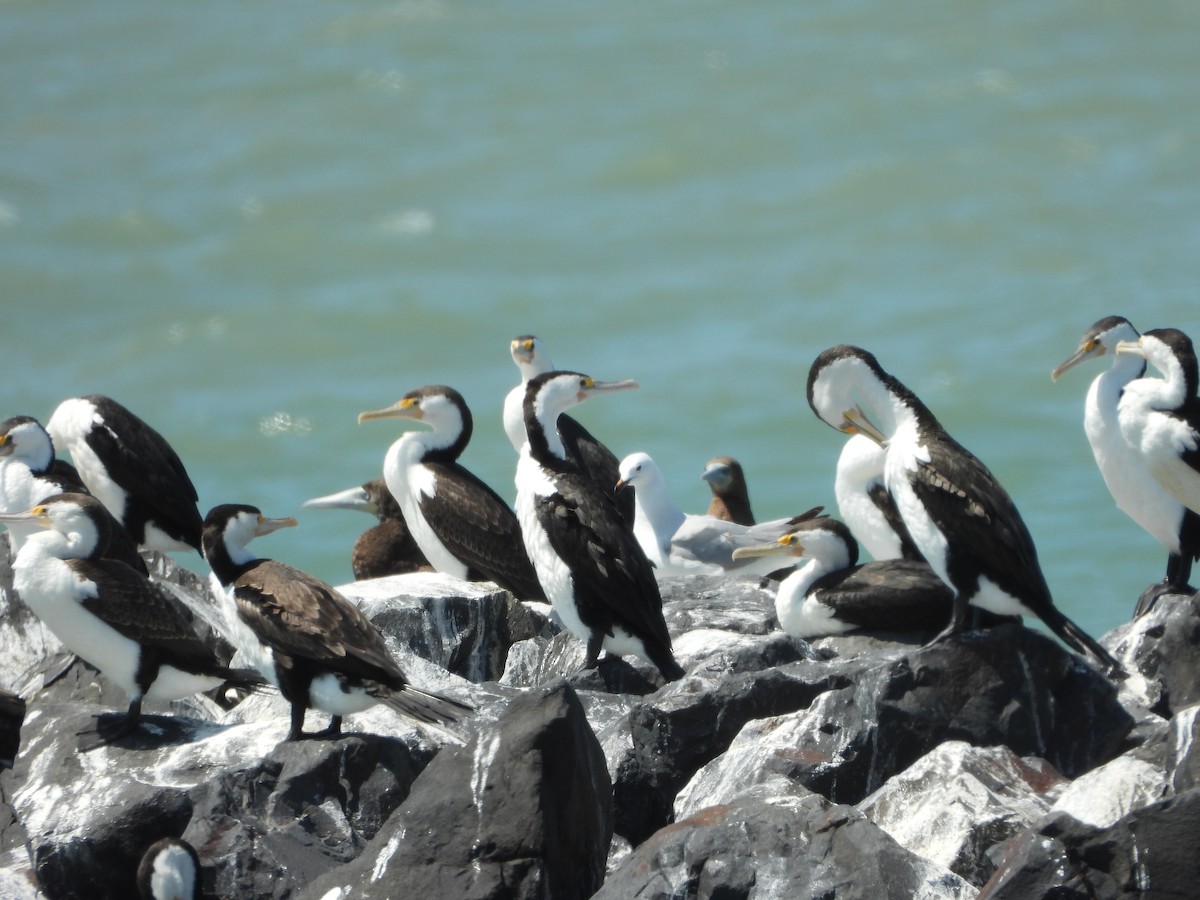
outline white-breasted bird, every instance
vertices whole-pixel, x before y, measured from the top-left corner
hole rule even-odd
[[[666,680],[675,680],[685,674],[674,657],[653,567],[609,496],[568,455],[555,425],[563,412],[597,393],[636,387],[634,382],[599,382],[578,372],[550,372],[532,378],[528,385],[524,407],[527,437],[516,468],[517,510],[527,551],[547,596],[566,628],[586,643],[586,667],[595,667],[602,650],[615,655],[635,654],[653,663]]]
[[[206,514],[203,536],[205,553],[212,570],[214,595],[224,599],[224,628],[227,637],[291,705],[291,720],[287,741],[313,736],[302,731],[306,710],[316,708],[332,715],[329,727],[315,736],[339,735],[343,717],[381,703],[417,721],[440,725],[451,724],[473,710],[469,705],[414,687],[391,656],[378,629],[349,599],[321,580],[287,564],[255,556],[247,547],[254,538],[297,524],[294,518],[265,518],[255,506],[223,503]]]
[[[46,530],[29,536],[13,564],[14,585],[23,600],[67,648],[97,668],[131,698],[127,714],[115,727],[99,726],[100,737],[110,741],[134,731],[140,722],[142,699],[172,700],[227,684],[248,689],[264,684],[256,671],[229,668],[217,658],[214,648],[196,635],[192,614],[178,597],[122,562],[102,557],[109,535],[110,514],[94,496],[65,493],[51,496],[26,512],[3,514],[0,521],[36,523]]]
[[[411,534],[430,564],[438,571],[465,579],[475,572],[524,600],[545,600],[542,589],[524,549],[519,522],[510,506],[490,487],[457,461],[472,437],[473,418],[460,392],[443,385],[430,385],[411,391],[390,407],[359,413],[358,422],[399,417],[428,425],[431,431],[408,431],[391,445],[384,458],[383,473],[387,486],[399,504]]]
[[[765,558],[734,558],[734,550],[741,546],[760,545],[775,539],[787,532],[793,519],[778,519],[747,526],[705,514],[686,514],[670,498],[661,470],[651,457],[643,452],[634,452],[621,461],[619,490],[632,489],[635,495],[634,535],[659,575],[716,574],[726,573],[761,576],[781,568],[776,560]]]
[[[949,435],[926,405],[895,377],[884,371],[872,354],[855,346],[839,345],[821,352],[811,366],[807,382],[808,404],[822,421],[844,434],[865,434],[886,449],[884,481],[918,550],[936,573],[956,595],[950,623],[935,641],[965,629],[969,604],[1002,615],[1035,614],[1072,649],[1090,654],[1113,672],[1122,669],[1110,653],[1055,606],[1030,534],[1010,496],[986,466]]]

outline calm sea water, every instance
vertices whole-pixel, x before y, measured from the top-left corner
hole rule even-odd
[[[681,506],[699,511],[708,500],[699,472],[710,455],[729,452],[744,462],[760,519],[832,503],[832,472],[842,438],[813,418],[803,396],[808,365],[824,346],[851,341],[874,351],[1010,489],[1028,522],[1059,605],[1095,634],[1126,620],[1142,587],[1161,577],[1166,554],[1112,505],[1080,428],[1084,393],[1099,364],[1051,384],[1049,370],[1073,352],[1084,328],[1107,313],[1125,313],[1142,329],[1170,325],[1200,334],[1200,4],[1180,2],[924,3],[512,2],[69,2],[13,0],[0,6],[0,412],[47,417],[62,397],[99,391],[119,399],[167,435],[189,467],[203,503],[252,501],[270,515],[301,514],[301,527],[264,539],[258,549],[338,583],[349,579],[349,546],[371,520],[354,512],[299,511],[302,500],[373,478],[396,428],[355,418],[425,383],[450,383],[465,393],[478,421],[464,462],[511,499],[515,458],[500,429],[500,401],[517,378],[507,348],[515,334],[540,334],[559,366],[641,382],[641,391],[597,400],[578,414],[620,454],[644,449],[658,459]]]

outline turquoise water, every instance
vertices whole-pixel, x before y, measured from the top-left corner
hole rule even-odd
[[[373,478],[396,427],[354,420],[427,382],[456,385],[478,419],[464,462],[511,499],[515,458],[500,429],[500,402],[517,377],[507,347],[515,334],[540,334],[559,364],[603,378],[638,378],[642,390],[594,401],[578,414],[621,455],[643,449],[659,460],[679,504],[698,511],[708,502],[699,474],[709,456],[729,452],[744,462],[760,519],[832,503],[832,471],[842,439],[814,418],[803,397],[808,365],[822,348],[845,340],[872,349],[1009,488],[1028,522],[1059,605],[1095,634],[1124,621],[1142,587],[1162,576],[1165,553],[1112,505],[1081,430],[1082,400],[1098,363],[1051,383],[1049,373],[1096,318],[1121,312],[1142,329],[1170,325],[1200,333],[1200,5],[1190,2],[948,3],[484,2],[40,2],[13,0],[0,7],[0,289],[3,298],[0,412],[47,417],[62,397],[99,391],[119,399],[167,435],[188,465],[204,505],[252,501],[270,515],[300,514],[302,526],[264,539],[258,549],[336,582],[349,579],[349,546],[370,520],[353,512],[299,511],[300,501]]]

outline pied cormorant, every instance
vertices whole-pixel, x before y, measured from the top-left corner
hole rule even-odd
[[[228,638],[279,691],[292,708],[288,741],[311,736],[303,731],[305,712],[311,707],[332,714],[331,724],[319,736],[340,734],[342,716],[367,709],[379,702],[418,721],[441,725],[454,723],[473,708],[412,686],[391,656],[379,631],[352,602],[326,583],[285,563],[256,557],[247,549],[251,539],[297,524],[293,518],[266,519],[255,506],[224,503],[207,514],[203,534],[205,552],[215,580],[214,594],[225,599],[224,619]]]
[[[558,430],[568,457],[596,481],[599,486],[612,497],[626,522],[632,522],[634,515],[634,499],[627,494],[616,493],[615,486],[619,477],[619,464],[617,456],[574,418],[563,414],[559,420]],[[520,372],[521,382],[509,391],[504,400],[503,417],[505,431],[510,441],[519,454],[526,439],[524,416],[524,400],[528,383],[533,377],[556,370],[543,341],[533,335],[524,335],[513,339],[510,345],[511,355]]]
[[[839,456],[836,468],[834,491],[842,518],[857,540],[875,560],[902,559],[923,561],[906,528],[893,499],[884,484],[885,451],[878,443],[863,435],[852,435],[846,442]]]
[[[1146,332],[1139,339],[1122,341],[1117,346],[1118,354],[1147,361],[1162,374],[1161,378],[1146,375],[1129,383],[1122,394],[1118,409],[1118,418],[1122,436],[1140,457],[1147,470],[1168,493],[1192,513],[1200,513],[1200,401],[1197,397],[1197,360],[1191,340],[1178,329],[1157,329]]]
[[[114,727],[99,727],[101,736],[109,741],[134,731],[139,722],[143,699],[174,700],[224,684],[251,689],[264,683],[255,671],[230,669],[218,660],[212,647],[196,636],[191,613],[176,596],[123,563],[101,557],[109,532],[109,515],[97,499],[85,494],[66,493],[52,496],[26,512],[0,516],[0,521],[33,522],[47,530],[29,536],[13,564],[14,585],[24,601],[67,648],[101,671],[131,698],[128,714]]]
[[[842,634],[861,629],[903,632],[920,631],[936,632],[944,626],[952,611],[953,593],[925,562],[895,558],[858,565],[858,547],[849,529],[842,522],[822,516],[799,522],[795,528],[774,542],[757,547],[737,549],[734,556],[788,556],[802,562],[779,585],[774,607],[782,629],[792,636],[806,638]]]
[[[48,431],[35,419],[28,416],[15,416],[0,424],[0,513],[14,513],[26,511],[48,497],[62,493],[90,493],[71,464],[56,457],[53,443]],[[107,558],[120,560],[144,575],[149,575],[147,566],[127,530],[108,513],[110,540],[102,555]],[[40,530],[37,525],[12,522],[9,526],[11,549],[15,557],[28,534]]]
[[[595,482],[570,460],[555,425],[561,413],[596,393],[635,387],[633,382],[597,382],[588,376],[571,372],[550,372],[530,379],[524,406],[528,441],[523,445],[516,472],[517,508],[525,544],[546,594],[566,628],[586,643],[586,667],[595,667],[602,649],[613,655],[635,654],[653,663],[667,681],[679,679],[684,673],[674,657],[653,567],[610,498]]]
[[[431,565],[439,571],[466,580],[475,572],[524,600],[546,599],[523,546],[520,525],[511,508],[495,491],[457,461],[471,439],[474,420],[461,394],[452,388],[433,384],[410,392],[390,407],[359,413],[358,422],[392,418],[410,419],[431,426],[431,431],[408,431],[391,445],[385,456],[383,470],[386,484],[400,506],[412,536]]]
[[[1034,543],[1010,496],[983,463],[953,439],[919,398],[898,380],[883,370],[873,355],[858,347],[839,345],[823,351],[812,364],[807,381],[807,399],[819,418],[842,433],[867,435],[886,449],[884,480],[915,545],[937,575],[955,592],[950,623],[935,641],[966,628],[968,604],[1002,615],[1034,614],[1077,652],[1088,652],[1112,671],[1122,668],[1107,650],[1055,607],[1039,564]]]
[[[167,552],[192,549],[201,554],[201,516],[197,505],[198,495],[179,457],[161,434],[113,399],[98,394],[64,400],[54,412],[46,427],[58,448],[70,456],[89,492],[102,502],[127,530],[140,548]]]
[[[1111,356],[1112,364],[1092,381],[1085,400],[1084,429],[1100,472],[1117,506],[1165,547],[1169,553],[1165,576],[1162,583],[1148,590],[1139,606],[1165,591],[1192,591],[1188,584],[1194,559],[1200,556],[1200,515],[1190,510],[1168,492],[1150,472],[1142,453],[1122,436],[1119,418],[1119,404],[1127,386],[1145,375],[1146,358],[1136,353],[1117,353],[1117,345],[1123,341],[1136,342],[1140,336],[1128,320],[1119,316],[1109,316],[1098,321],[1085,332],[1075,353],[1052,371],[1051,376],[1055,380],[1069,369],[1087,360]]]

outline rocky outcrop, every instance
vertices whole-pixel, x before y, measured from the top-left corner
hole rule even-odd
[[[476,715],[453,732],[415,726],[382,707],[346,718],[343,738],[286,744],[287,707],[276,695],[199,697],[151,709],[144,729],[117,744],[80,754],[78,738],[102,716],[122,713],[127,700],[88,665],[57,653],[52,640],[11,653],[0,643],[0,687],[13,687],[28,703],[14,770],[0,774],[0,895],[127,899],[140,853],[157,838],[180,835],[198,848],[205,897],[339,898],[360,897],[808,897],[1132,896],[1146,884],[1165,891],[1196,883],[1194,841],[1200,766],[1194,686],[1200,610],[1192,597],[1163,597],[1148,614],[1103,639],[1131,672],[1118,686],[1041,632],[1008,624],[924,648],[921,635],[860,635],[801,642],[777,631],[770,591],[749,580],[693,577],[664,582],[665,612],[686,677],[665,686],[654,667],[628,657],[582,671],[583,646],[557,630],[545,607],[519,603],[505,592],[420,573],[345,586],[378,626],[413,682],[476,705]],[[155,577],[176,582],[202,617],[210,601],[205,581],[156,559]],[[10,591],[0,598],[19,627],[0,631],[0,641],[24,641],[40,627]]]

